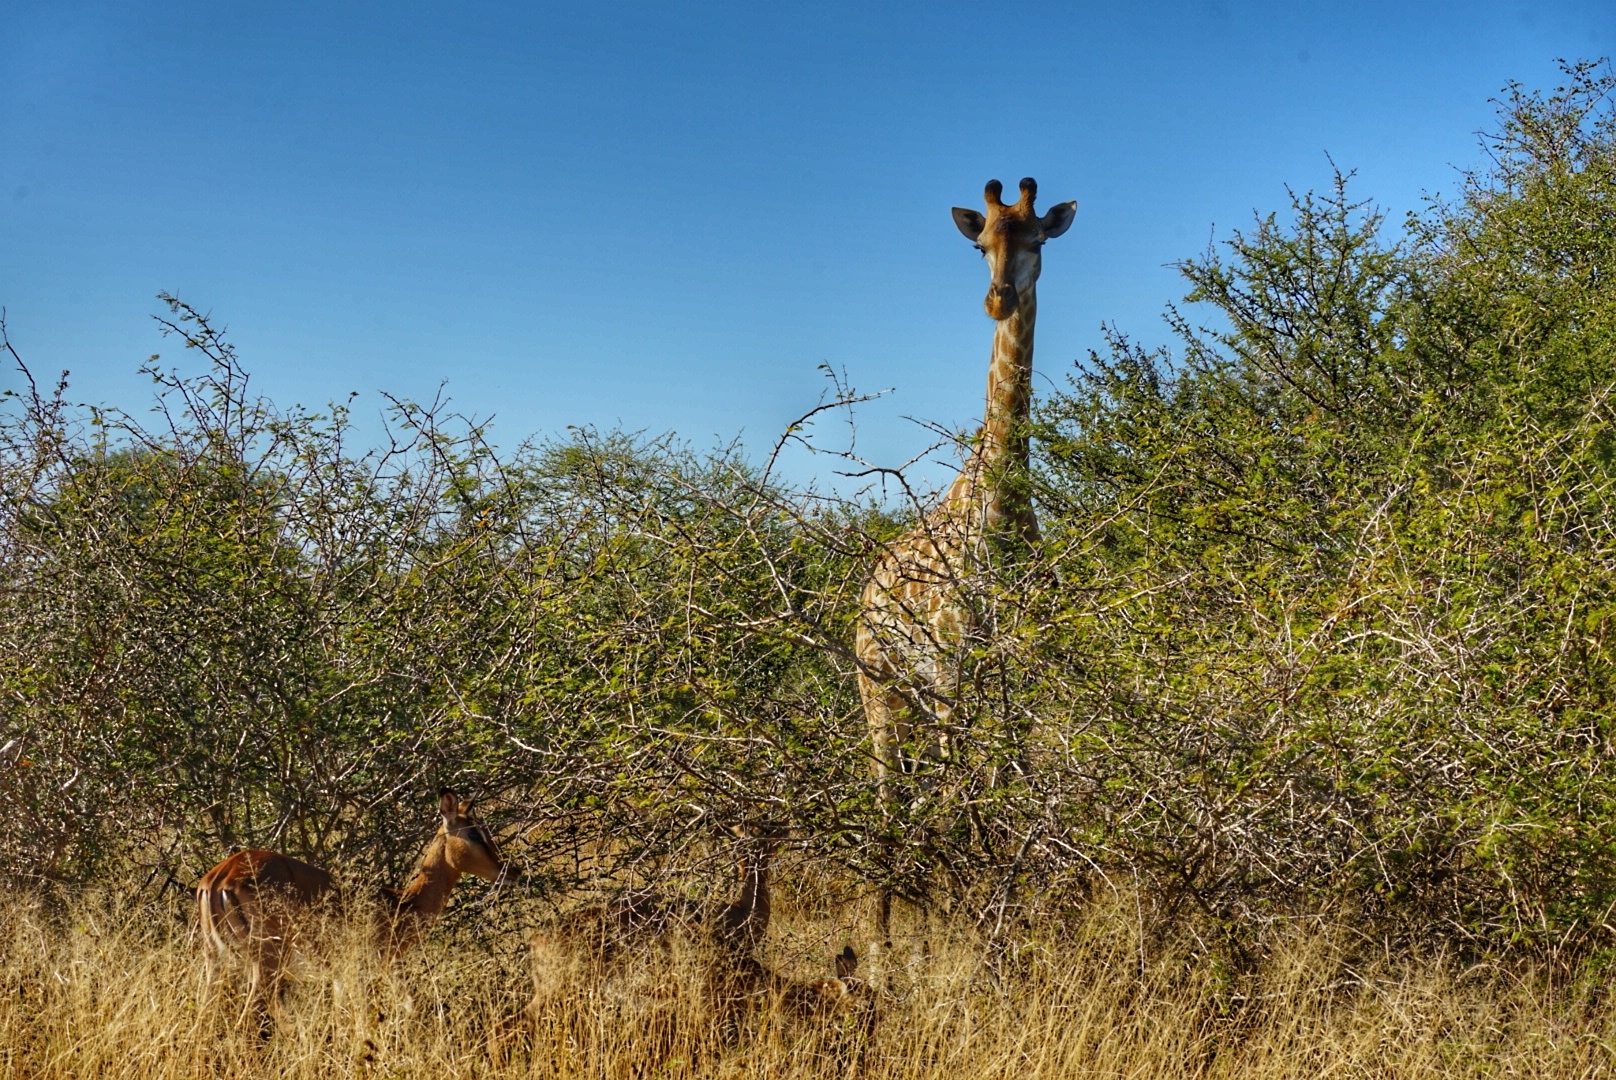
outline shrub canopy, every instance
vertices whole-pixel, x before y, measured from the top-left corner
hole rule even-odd
[[[995,930],[1124,883],[1155,899],[1157,917],[1209,919],[1238,940],[1266,919],[1333,905],[1398,934],[1495,945],[1603,935],[1616,901],[1616,798],[1610,705],[1616,588],[1612,404],[1616,375],[1616,123],[1608,67],[1576,64],[1554,94],[1508,90],[1483,168],[1396,229],[1342,177],[1182,265],[1190,308],[1168,310],[1175,346],[1148,351],[1117,330],[1036,410],[1034,484],[1045,539],[1039,552],[1004,558],[972,586],[990,631],[962,644],[953,755],[886,806],[877,797],[849,648],[858,592],[876,551],[912,511],[782,486],[736,447],[700,455],[673,441],[584,431],[497,455],[480,428],[433,405],[393,402],[386,444],[358,449],[346,409],[286,410],[250,394],[243,365],[205,316],[172,297],[162,327],[207,361],[197,377],[149,366],[160,396],[155,419],[69,405],[61,389],[11,394],[0,427],[0,793],[0,869],[17,880],[83,882],[143,866],[185,881],[237,844],[392,872],[418,848],[425,794],[442,782],[487,797],[543,886],[669,866],[715,823],[775,820],[856,875],[962,908]]]

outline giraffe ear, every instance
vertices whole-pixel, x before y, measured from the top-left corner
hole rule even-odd
[[[970,209],[953,207],[952,214],[954,221],[960,232],[970,241],[976,242],[985,227],[985,217],[980,213]]]
[[[1074,219],[1077,205],[1075,201],[1070,201],[1053,206],[1042,218],[1040,222],[1046,239],[1053,239],[1065,233]]]

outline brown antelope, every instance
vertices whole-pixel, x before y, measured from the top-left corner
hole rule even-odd
[[[803,980],[787,980],[770,975],[770,988],[777,999],[780,1014],[786,1018],[800,1021],[848,1016],[866,1010],[871,1002],[871,994],[865,981],[855,976],[859,958],[849,944],[834,959],[835,977]]]
[[[759,835],[740,835],[739,889],[734,901],[703,904],[650,891],[630,892],[604,903],[580,907],[553,917],[531,936],[529,949],[536,989],[534,999],[514,1020],[533,1025],[575,990],[592,991],[628,973],[633,961],[665,957],[680,945],[692,947],[706,995],[721,1014],[726,1012],[755,960],[752,954],[766,931],[771,911],[769,884],[770,862],[781,835],[767,830]]]
[[[878,1018],[877,999],[868,982],[855,976],[859,959],[850,945],[834,958],[834,978],[788,978],[778,975],[753,958],[746,958],[731,980],[729,1004],[732,1017],[743,1006],[755,1009],[778,1037],[818,1039],[820,1049],[858,1064],[862,1059]]]
[[[285,855],[250,848],[236,853],[209,870],[199,882],[196,893],[208,980],[212,983],[216,962],[236,951],[245,959],[249,972],[248,996],[243,1015],[255,1010],[265,1017],[277,1006],[284,970],[300,928],[312,909],[328,899],[345,900],[329,872]],[[443,788],[439,793],[440,827],[423,852],[418,871],[401,891],[379,886],[360,891],[357,899],[377,901],[374,914],[376,945],[389,959],[407,950],[425,935],[446,906],[452,888],[467,873],[495,882],[506,869],[490,832],[472,816],[472,802],[460,803],[453,792]]]

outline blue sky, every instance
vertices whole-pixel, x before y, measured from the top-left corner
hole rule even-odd
[[[828,362],[861,389],[896,388],[859,413],[861,451],[894,465],[931,441],[907,416],[962,428],[980,414],[991,325],[981,310],[984,270],[949,220],[950,205],[979,206],[984,180],[1036,176],[1044,203],[1076,198],[1075,226],[1046,250],[1037,344],[1041,386],[1058,384],[1112,322],[1147,342],[1164,339],[1158,313],[1183,291],[1169,264],[1285,202],[1285,189],[1325,186],[1330,155],[1394,216],[1455,185],[1506,81],[1554,86],[1555,60],[1616,52],[1616,8],[1601,2],[1474,3],[794,4],[162,4],[15,4],[0,36],[0,292],[13,342],[38,373],[71,368],[76,397],[141,408],[150,391],[135,369],[154,350],[182,367],[194,363],[154,332],[155,292],[174,291],[226,323],[259,388],[283,403],[320,404],[358,390],[361,415],[380,411],[379,391],[429,399],[442,381],[459,409],[493,420],[503,444],[581,424],[679,432],[701,446],[739,434],[759,449],[819,398]],[[794,459],[794,479],[829,476],[831,461]]]

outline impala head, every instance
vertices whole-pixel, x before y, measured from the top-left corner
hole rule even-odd
[[[497,881],[505,871],[505,866],[491,832],[472,816],[473,801],[460,802],[453,791],[446,788],[439,790],[440,810],[443,820],[441,831],[445,839],[445,858],[449,865],[458,873],[475,875],[490,881]]]
[[[1040,217],[1033,208],[1038,186],[1031,177],[1020,180],[1020,199],[1015,204],[1005,204],[1001,198],[1003,187],[998,180],[989,181],[985,189],[986,215],[973,210],[956,207],[951,212],[959,231],[986,257],[990,272],[990,285],[985,302],[987,314],[995,320],[1007,319],[1016,311],[1021,296],[1031,290],[1041,271],[1041,249],[1044,242],[1062,235],[1069,227],[1075,215],[1075,200],[1059,204]]]
[[[722,837],[731,837],[740,842],[740,849],[743,854],[743,862],[754,865],[770,861],[780,848],[783,842],[789,838],[789,829],[779,823],[750,821],[743,824],[718,826],[718,834]]]

